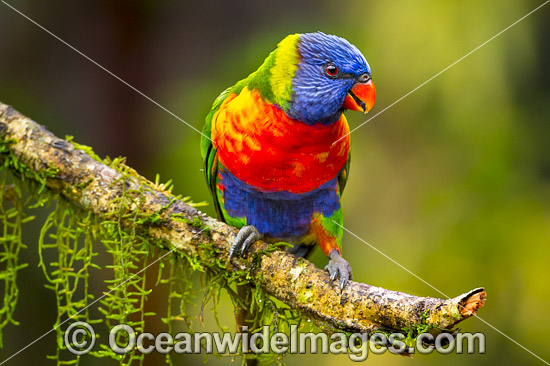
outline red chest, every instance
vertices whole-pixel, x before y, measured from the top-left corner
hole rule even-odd
[[[311,191],[336,177],[344,166],[348,158],[350,142],[348,124],[343,114],[337,122],[327,126],[319,125],[310,125],[291,119],[279,109],[263,102],[257,91],[250,92],[245,88],[238,96],[229,95],[213,118],[212,133],[213,144],[218,150],[218,158],[222,165],[242,181],[266,191],[288,191],[294,193],[303,193]],[[347,137],[335,143],[342,135]]]

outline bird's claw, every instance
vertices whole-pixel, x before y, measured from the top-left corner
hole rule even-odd
[[[243,257],[246,251],[252,244],[258,240],[262,239],[263,235],[259,233],[257,229],[253,225],[249,225],[241,228],[238,233],[231,246],[229,253],[229,259],[232,260],[240,251],[240,256]]]
[[[338,276],[340,279],[340,288],[342,291],[348,282],[348,281],[352,279],[352,272],[351,268],[349,264],[340,254],[337,250],[332,250],[329,255],[329,263],[325,266],[325,270],[329,271],[330,279],[333,282]]]

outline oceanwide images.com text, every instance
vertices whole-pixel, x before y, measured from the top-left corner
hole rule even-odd
[[[108,336],[109,346],[116,354],[126,354],[135,350],[144,354],[155,352],[166,354],[170,353],[183,354],[218,354],[265,354],[269,353],[282,354],[288,353],[293,354],[317,353],[326,354],[347,354],[352,361],[365,361],[370,354],[378,355],[387,352],[399,354],[407,353],[429,354],[435,352],[443,354],[454,353],[485,353],[485,335],[481,333],[458,333],[454,335],[443,333],[436,336],[429,333],[420,334],[415,340],[408,340],[403,333],[343,333],[337,332],[330,334],[325,333],[299,332],[297,325],[291,325],[288,334],[280,332],[273,333],[269,326],[263,326],[259,332],[250,332],[244,327],[243,332],[230,333],[212,332],[197,332],[193,333],[181,332],[174,335],[167,333],[154,334],[146,332],[138,333],[130,325],[120,324],[111,329]],[[69,351],[77,355],[85,355],[94,349],[97,336],[92,326],[84,322],[75,322],[68,327],[64,335],[65,345]]]

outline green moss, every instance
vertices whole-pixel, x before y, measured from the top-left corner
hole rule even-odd
[[[47,179],[56,176],[58,172],[57,167],[49,167],[41,172],[37,172],[25,164],[20,162],[16,155],[15,156],[9,146],[17,141],[13,139],[4,139],[0,135],[0,159],[1,165],[0,169],[8,169],[18,178],[38,188],[33,188],[33,191],[39,194],[43,192],[46,187]]]
[[[83,151],[95,160],[102,163],[102,159],[94,152],[92,148],[86,145],[80,144],[74,141],[73,139],[74,137],[70,135],[65,135],[65,140],[71,143],[75,148]]]
[[[431,323],[426,323],[429,315],[429,308],[423,314],[420,323],[416,324],[411,324],[407,327],[403,327],[403,334],[406,334],[406,338],[404,341],[408,347],[415,347],[417,338],[424,333],[432,333],[434,330],[443,331],[443,329],[435,326]]]

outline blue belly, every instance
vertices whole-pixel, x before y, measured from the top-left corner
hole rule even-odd
[[[271,192],[261,191],[256,188],[245,183],[220,166],[220,172],[221,180],[217,183],[223,187],[223,206],[229,216],[234,217],[246,217],[247,225],[254,225],[259,232],[270,238],[287,241],[300,238],[308,234],[310,224],[315,213],[321,213],[327,218],[340,208],[339,198],[337,192],[337,177],[312,191],[300,194],[294,194],[287,191]]]

